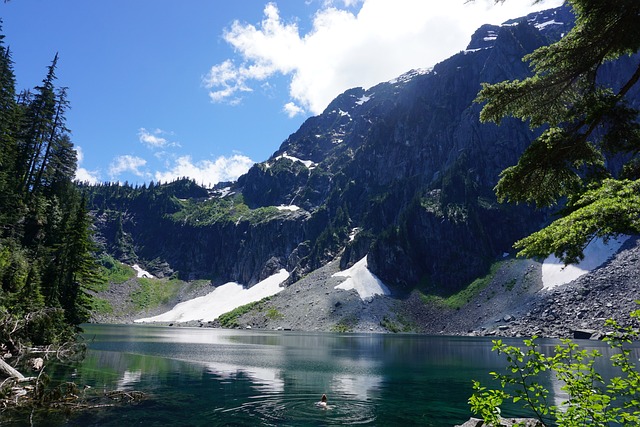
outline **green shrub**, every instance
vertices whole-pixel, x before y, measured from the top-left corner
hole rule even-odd
[[[508,364],[505,373],[490,373],[500,383],[500,389],[488,389],[475,380],[473,384],[474,392],[469,401],[472,411],[490,425],[499,425],[500,405],[506,401],[520,403],[545,425],[556,425],[560,427],[593,426],[608,426],[612,424],[626,426],[640,426],[640,373],[631,360],[631,352],[625,345],[638,337],[638,332],[630,327],[622,327],[612,319],[605,323],[614,331],[605,339],[615,353],[608,362],[619,371],[619,375],[607,380],[595,370],[595,362],[603,356],[596,350],[588,352],[569,340],[562,340],[562,344],[556,346],[553,355],[547,357],[538,349],[535,338],[524,340],[525,349],[515,346],[508,346],[500,340],[494,340],[493,350],[506,356]],[[557,406],[549,404],[549,392],[538,380],[539,374],[551,372],[564,385],[560,388],[568,394],[568,399]],[[632,313],[631,317],[640,318],[640,310]]]
[[[218,317],[218,320],[221,326],[227,328],[236,328],[239,326],[238,319],[242,315],[247,313],[256,308],[264,301],[264,299],[259,301],[250,303],[242,306],[238,307],[231,311],[223,314]]]
[[[104,271],[103,272],[107,282],[113,284],[120,284],[135,277],[136,273],[134,269],[116,260],[108,255],[102,255],[99,260],[99,264],[103,267]],[[106,289],[98,289],[102,291]]]
[[[470,302],[478,294],[489,285],[494,278],[502,263],[502,260],[491,265],[489,273],[485,276],[475,280],[465,288],[454,294],[448,296],[430,295],[421,295],[422,300],[426,303],[433,303],[445,307],[453,309],[459,309]]]
[[[194,226],[205,226],[217,223],[247,221],[254,224],[271,219],[282,214],[277,208],[272,206],[256,208],[252,210],[244,203],[244,198],[240,193],[231,197],[221,198],[213,198],[204,202],[191,200],[182,201],[180,210],[170,215],[170,217],[173,221],[187,223]]]
[[[271,320],[276,320],[285,318],[284,317],[284,315],[274,308],[272,308],[267,311],[266,316],[268,318]]]
[[[407,322],[405,318],[399,316],[395,321],[391,319],[387,316],[384,316],[379,325],[386,329],[390,332],[394,333],[405,332],[409,332],[413,329],[411,324]]]
[[[352,316],[349,316],[342,319],[337,323],[333,325],[330,329],[331,332],[342,333],[352,332],[354,327],[357,322],[356,318]]]
[[[113,308],[109,301],[96,297],[92,297],[92,312],[99,314],[113,314]]]
[[[183,282],[177,280],[138,278],[137,280],[140,286],[139,289],[131,293],[131,299],[136,309],[141,310],[157,307],[168,303],[175,298]]]
[[[352,332],[353,328],[353,326],[349,324],[341,322],[338,322],[330,328],[331,333],[332,332],[339,333],[345,333]]]

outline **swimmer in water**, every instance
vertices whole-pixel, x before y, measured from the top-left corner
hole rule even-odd
[[[317,403],[317,406],[321,407],[326,409],[327,407],[327,398],[326,394],[323,394],[321,398],[320,402]]]

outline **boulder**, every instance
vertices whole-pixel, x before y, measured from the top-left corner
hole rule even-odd
[[[576,339],[591,339],[597,331],[592,329],[577,329],[573,331],[573,338]]]
[[[500,418],[500,422],[499,426],[493,426],[496,427],[510,427],[514,426],[527,427],[543,427],[543,424],[539,420],[531,418]],[[471,418],[462,425],[458,425],[455,427],[489,427],[489,425],[484,423],[483,419]]]
[[[33,371],[39,371],[43,368],[44,364],[44,360],[40,357],[36,357],[38,358],[34,358],[30,359],[30,365]]]

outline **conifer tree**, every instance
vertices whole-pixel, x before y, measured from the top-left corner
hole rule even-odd
[[[60,107],[57,102],[54,83],[56,79],[55,72],[59,55],[56,54],[41,85],[35,88],[36,92],[33,96],[25,99],[26,109],[24,128],[20,136],[18,165],[21,169],[18,191],[27,202],[37,185],[35,180],[42,165],[50,142],[56,131],[60,117]]]
[[[524,58],[532,65],[533,75],[525,79],[484,85],[476,100],[485,103],[480,120],[499,123],[503,117],[513,116],[529,122],[531,127],[541,129],[542,133],[526,150],[516,165],[503,170],[496,189],[499,199],[518,203],[525,202],[545,207],[567,200],[561,218],[542,230],[516,243],[523,256],[545,256],[553,253],[568,263],[577,261],[583,257],[582,251],[591,239],[625,233],[640,233],[640,124],[638,120],[637,99],[640,94],[637,84],[640,78],[640,2],[636,0],[568,0],[576,16],[576,26],[556,43],[540,48]],[[605,87],[599,78],[601,69],[608,63],[620,58],[633,64],[633,70],[619,86]],[[616,155],[629,160],[621,172],[610,168],[607,159]]]
[[[14,136],[14,131],[17,120],[16,113],[17,113],[15,97],[15,79],[10,51],[4,45],[4,36],[0,34],[0,151],[0,237],[6,234],[9,226],[13,221],[10,219],[15,211],[15,200],[11,190],[15,185],[15,180],[14,168],[17,152],[16,142]]]
[[[85,205],[86,201],[73,181],[77,162],[76,154],[66,125],[65,114],[68,108],[67,89],[55,86],[58,55],[56,54],[40,86],[31,91],[24,91],[17,95],[10,53],[3,45],[3,36],[0,36],[0,316],[3,320],[0,326],[28,321],[32,323],[21,329],[22,336],[10,338],[11,344],[15,342],[14,338],[40,344],[69,339],[75,325],[88,320],[90,300],[86,290],[99,281],[91,232],[91,221]],[[0,338],[7,336],[7,331],[0,330]]]
[[[65,118],[64,113],[68,106],[68,102],[66,98],[66,87],[58,90],[56,102],[55,115],[48,135],[44,141],[40,163],[35,174],[32,192],[38,191],[43,184],[43,175],[46,170],[49,176],[57,175],[63,179],[72,179],[74,175],[76,167],[76,153],[73,149],[64,124]]]

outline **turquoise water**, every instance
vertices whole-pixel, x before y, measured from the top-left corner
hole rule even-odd
[[[478,379],[489,384],[488,372],[501,369],[505,362],[491,351],[491,339],[470,337],[439,337],[416,335],[349,334],[222,330],[216,329],[159,327],[131,325],[86,325],[85,335],[89,348],[86,358],[78,365],[64,367],[66,375],[79,384],[90,386],[89,392],[105,390],[140,390],[148,395],[141,402],[72,414],[52,413],[31,415],[18,420],[0,420],[0,425],[141,426],[326,426],[351,425],[374,426],[449,426],[466,421],[471,415],[466,401],[472,392],[471,379]],[[323,393],[327,394],[330,403],[326,409],[316,405]],[[592,343],[603,351],[607,349],[599,343]],[[556,343],[546,342],[547,347]]]

